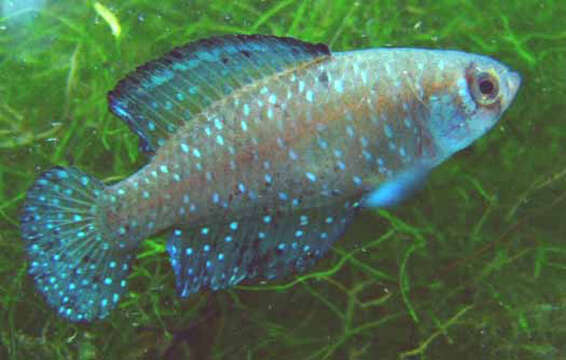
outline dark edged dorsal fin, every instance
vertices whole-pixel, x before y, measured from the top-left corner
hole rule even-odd
[[[194,228],[176,228],[168,241],[167,247],[175,274],[178,294],[182,297],[186,297],[201,290],[208,289],[217,290],[233,286],[245,279],[252,279],[258,277],[267,279],[280,278],[291,272],[301,272],[311,266],[328,251],[333,242],[341,236],[352,219],[358,207],[358,202],[344,204],[301,211],[284,216],[264,215],[259,217],[205,224],[201,224]]]
[[[143,151],[155,152],[175,130],[212,103],[231,93],[235,90],[262,78],[330,55],[328,47],[323,44],[313,44],[290,38],[259,35],[228,35],[199,40],[173,50],[161,58],[141,66],[121,81],[117,85],[108,95],[109,107],[112,113],[123,119],[140,138]]]

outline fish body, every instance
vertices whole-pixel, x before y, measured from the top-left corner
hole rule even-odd
[[[119,83],[109,95],[110,109],[140,135],[142,147],[153,155],[149,163],[129,178],[108,186],[74,168],[56,168],[44,173],[28,193],[22,220],[22,231],[30,256],[30,271],[47,300],[63,316],[73,321],[88,321],[105,317],[118,301],[126,286],[126,277],[134,250],[145,237],[164,231],[170,231],[167,247],[176,276],[178,293],[184,297],[208,287],[214,290],[232,286],[243,280],[258,277],[270,279],[307,268],[324,255],[334,241],[339,238],[360,208],[389,206],[406,196],[433,168],[478,138],[494,125],[515,96],[520,83],[520,77],[492,58],[460,52],[416,49],[372,49],[331,54],[326,46],[285,38],[240,35],[214,38],[192,43],[142,67]]]

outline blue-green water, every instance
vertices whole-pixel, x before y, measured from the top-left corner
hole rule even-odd
[[[559,359],[565,357],[566,315],[564,306],[566,178],[566,106],[563,101],[566,90],[566,4],[560,1],[290,1],[140,1],[1,1],[0,6],[0,358],[74,358],[355,359],[465,359]],[[108,320],[90,325],[71,324],[60,319],[45,303],[26,274],[27,265],[19,230],[19,214],[25,192],[39,173],[55,165],[74,165],[109,182],[126,177],[146,162],[135,137],[121,121],[107,113],[106,94],[123,76],[137,66],[193,39],[227,33],[257,33],[292,36],[308,41],[328,43],[336,51],[383,46],[404,46],[457,49],[494,56],[523,74],[523,86],[512,107],[493,131],[434,171],[424,189],[402,205],[386,212],[364,212],[325,259],[308,273],[265,284],[247,284],[228,291],[200,294],[183,301],[176,296],[173,276],[161,236],[145,242],[134,263],[129,292]]]

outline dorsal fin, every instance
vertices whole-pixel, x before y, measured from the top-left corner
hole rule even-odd
[[[109,107],[114,114],[123,119],[134,132],[139,135],[143,151],[154,152],[161,145],[181,126],[212,103],[241,87],[262,78],[331,54],[328,48],[325,44],[313,44],[294,39],[260,35],[229,35],[203,39],[175,49],[163,57],[141,66],[121,81],[117,85],[108,95]]]

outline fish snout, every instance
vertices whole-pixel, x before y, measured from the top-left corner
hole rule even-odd
[[[511,72],[508,74],[507,81],[507,85],[509,93],[509,96],[510,100],[514,98],[517,93],[519,88],[521,84],[521,76],[516,72]]]

